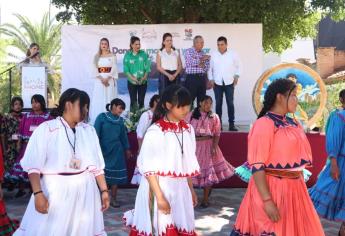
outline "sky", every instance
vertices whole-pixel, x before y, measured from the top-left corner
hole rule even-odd
[[[16,17],[12,15],[16,13],[27,17],[33,22],[39,22],[45,13],[49,11],[50,0],[0,0],[0,23],[3,24],[5,23],[18,24],[18,19],[17,21]],[[51,6],[51,16],[55,16],[59,11],[52,3]]]

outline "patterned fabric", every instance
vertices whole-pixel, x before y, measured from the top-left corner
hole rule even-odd
[[[4,202],[1,198],[0,203],[0,236],[8,236],[12,235],[14,231],[18,228],[19,222],[15,220],[12,220],[8,217],[5,206]],[[3,153],[0,144],[0,179],[2,182],[4,174],[3,157]]]
[[[206,60],[205,65],[205,67],[203,68],[199,66],[201,58],[206,54],[201,50],[199,53],[194,47],[191,48],[187,49],[185,52],[185,60],[186,68],[185,70],[187,74],[200,74],[207,73],[208,70],[210,66],[210,60]]]
[[[224,157],[222,152],[218,145],[217,146],[215,151],[215,155],[212,155],[213,139],[212,137],[219,137],[221,129],[220,120],[217,114],[208,114],[201,111],[201,116],[198,120],[194,119],[190,119],[192,112],[187,117],[187,121],[189,120],[195,131],[197,137],[204,136],[211,138],[204,140],[197,140],[196,150],[196,154],[200,168],[200,174],[192,179],[193,181],[193,185],[197,187],[204,187],[211,186],[220,182],[233,176],[234,172],[234,167],[228,163]]]
[[[41,114],[36,114],[32,112],[24,114],[19,125],[18,131],[21,141],[21,145],[19,153],[13,166],[12,171],[11,169],[6,177],[14,181],[29,182],[27,173],[23,170],[20,164],[20,162],[24,155],[26,149],[27,143],[29,140],[33,132],[39,125],[45,121],[49,120],[53,119],[52,118],[48,112],[45,112]]]
[[[312,200],[316,210],[320,216],[330,220],[340,221],[345,222],[345,179],[343,175],[345,168],[345,110],[339,111],[330,116],[328,128],[326,135],[326,147],[328,156],[336,159],[340,174],[339,180],[337,181],[332,178],[331,173],[331,162],[326,163],[324,170],[320,174],[317,182],[309,191]]]
[[[18,135],[15,135],[18,133],[18,129],[20,122],[22,118],[22,114],[17,115],[7,114],[3,117],[1,124],[1,131],[0,133],[4,135],[5,141],[4,159],[5,173],[5,179],[8,175],[8,172],[12,169],[18,154],[17,147],[17,141],[16,139]]]
[[[145,73],[149,73],[151,70],[151,63],[148,55],[142,50],[141,50],[135,55],[134,55],[132,50],[128,52],[127,52],[124,57],[123,62],[124,69],[123,70],[126,75],[130,74],[134,76],[135,76],[140,82],[143,77]],[[128,77],[128,81],[133,84],[134,84],[132,80]],[[143,81],[143,83],[147,83],[147,79],[146,81]]]

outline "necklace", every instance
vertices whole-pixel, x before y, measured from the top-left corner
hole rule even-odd
[[[73,151],[73,158],[75,158],[75,152],[76,154],[75,148],[76,150],[75,146],[76,148],[76,136],[75,132],[73,132],[74,136],[74,140],[73,145],[68,135],[67,130],[67,129],[61,118],[60,119],[61,122],[64,127],[66,136],[69,143]]]
[[[178,127],[181,131],[182,138],[181,142],[180,139],[179,139],[177,134],[175,130],[173,128],[173,131],[177,140],[178,140],[179,145],[181,149],[181,153],[183,157],[184,152],[183,147],[183,132],[184,132],[183,128],[181,128],[178,122]],[[172,123],[168,118],[166,115],[167,122],[168,121],[170,123]]]
[[[106,117],[112,121],[115,122],[119,121],[121,117],[119,116],[117,117],[119,118],[115,119],[109,116],[107,112],[105,112]]]

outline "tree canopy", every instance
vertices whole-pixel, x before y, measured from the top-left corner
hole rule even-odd
[[[68,21],[74,17],[79,23],[86,24],[149,24],[172,23],[263,23],[263,46],[266,52],[273,51],[278,53],[291,46],[293,41],[299,37],[314,37],[317,32],[315,27],[320,19],[321,14],[331,14],[334,19],[341,19],[345,18],[345,11],[344,0],[232,0],[124,0],[53,0],[52,2],[58,7],[63,7],[68,10],[60,12],[57,17],[59,20]]]

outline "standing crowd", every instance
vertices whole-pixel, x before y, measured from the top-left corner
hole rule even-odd
[[[117,199],[118,186],[129,183],[125,158],[133,158],[122,113],[126,108],[126,104],[116,96],[118,73],[115,55],[111,54],[109,40],[102,38],[94,62],[94,90],[91,99],[86,92],[71,87],[61,94],[58,106],[49,112],[43,96],[35,94],[31,100],[32,110],[27,113],[22,113],[23,101],[19,96],[12,99],[10,111],[1,118],[0,176],[9,192],[17,189],[15,197],[19,198],[27,193],[27,184],[31,185],[31,198],[20,225],[7,216],[4,202],[0,199],[0,235],[42,236],[57,235],[105,235],[103,212],[110,207],[121,207]],[[125,224],[129,227],[131,236],[151,235],[184,236],[196,235],[194,220],[194,207],[208,208],[212,186],[233,176],[236,170],[226,159],[218,145],[222,128],[222,105],[224,92],[227,101],[229,130],[235,131],[234,93],[241,71],[239,56],[228,45],[226,37],[219,37],[217,41],[218,50],[211,55],[206,55],[203,50],[204,42],[202,36],[196,36],[193,41],[193,47],[185,51],[185,80],[182,87],[183,68],[180,52],[173,47],[171,34],[166,32],[163,36],[162,46],[157,55],[157,69],[160,73],[159,82],[159,94],[152,96],[148,109],[142,114],[137,127],[139,152],[132,182],[138,186],[134,209],[124,213]],[[324,235],[318,214],[330,220],[345,221],[344,204],[345,191],[343,179],[345,150],[345,90],[340,91],[339,98],[342,106],[331,114],[327,125],[326,138],[326,147],[329,159],[316,184],[308,192],[303,176],[306,167],[311,166],[313,160],[310,145],[299,121],[287,114],[294,114],[298,108],[297,89],[296,81],[286,78],[276,80],[269,85],[264,96],[263,107],[248,135],[248,160],[246,165],[250,171],[248,188],[241,205],[231,236],[254,235],[301,236]],[[140,48],[140,39],[134,36],[130,40],[130,49],[124,57],[123,70],[128,79],[127,85],[130,96],[130,111],[143,107],[151,65],[148,55]],[[205,93],[208,88],[214,89],[216,113],[212,111],[213,99]],[[203,188],[204,194],[200,202],[193,188]],[[344,223],[339,230],[339,235],[345,236]],[[33,58],[27,63],[35,63]]]

